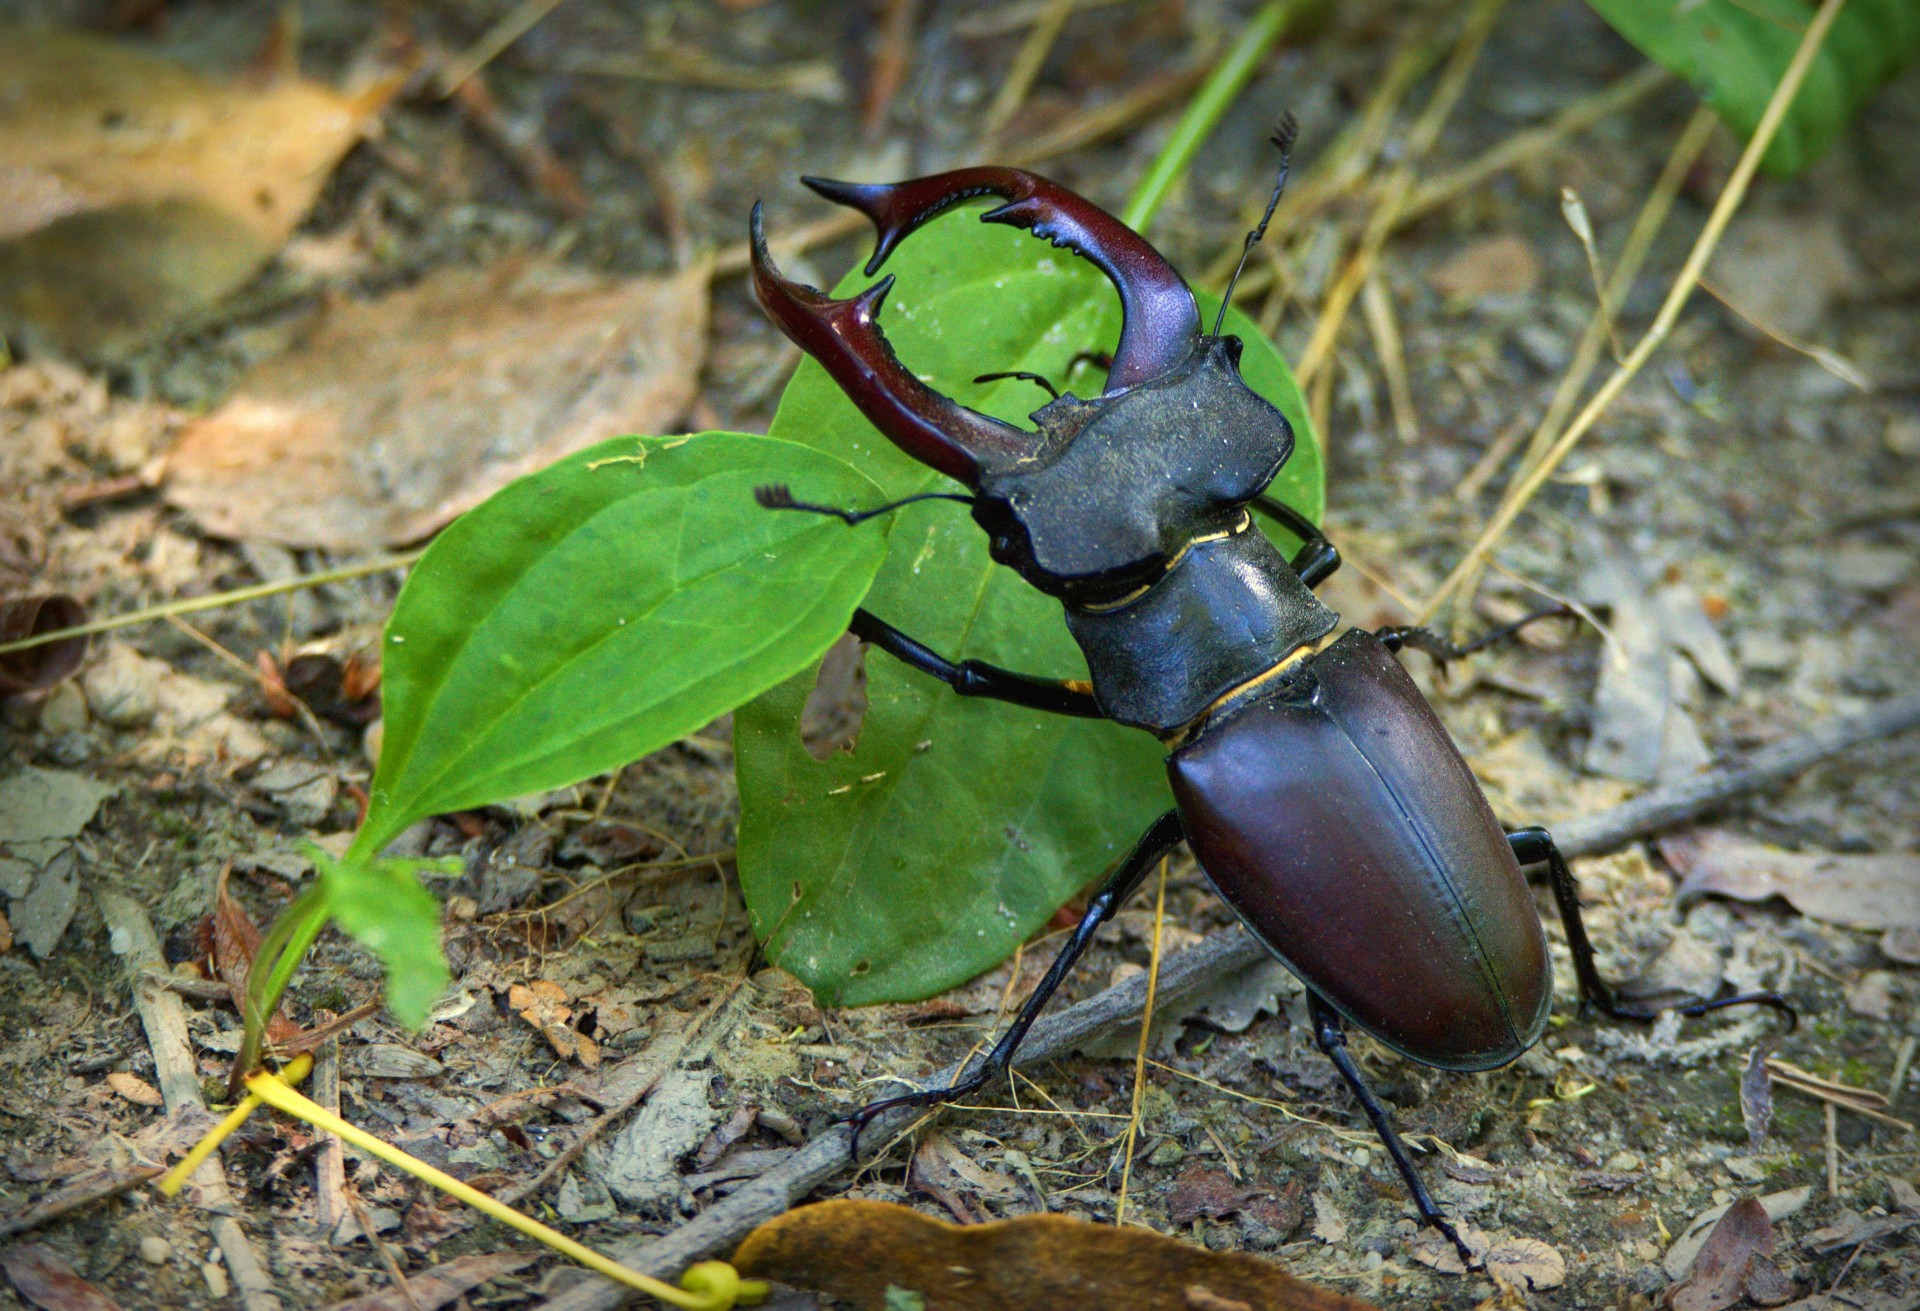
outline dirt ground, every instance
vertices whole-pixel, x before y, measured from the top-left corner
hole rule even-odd
[[[374,295],[436,270],[532,251],[623,276],[670,272],[679,252],[736,244],[756,197],[793,225],[824,215],[797,175],[911,176],[966,158],[1032,19],[1011,3],[918,5],[898,92],[862,127],[883,42],[878,5],[566,2],[485,68],[490,111],[409,92],[336,170],[286,258],[185,330],[92,371],[29,355],[0,370],[1,589],[71,591],[101,615],[328,567],[339,555],[213,538],[150,486],[95,490],[146,465],[329,299]],[[455,989],[420,1034],[377,1014],[352,1026],[332,1060],[346,1116],[495,1193],[531,1179],[604,1103],[611,1072],[667,1062],[652,1098],[525,1204],[595,1246],[672,1227],[901,1075],[921,1076],[966,1052],[1051,951],[1031,942],[1020,962],[928,1003],[829,1013],[756,959],[731,860],[737,807],[725,721],[612,777],[524,803],[430,820],[408,841],[467,863],[447,892]],[[1920,634],[1920,226],[1920,78],[1907,74],[1805,178],[1757,183],[1713,285],[1756,317],[1843,358],[1876,384],[1864,391],[1706,296],[1502,545],[1475,626],[1534,604],[1533,585],[1643,620],[1667,603],[1707,617],[1705,652],[1660,628],[1620,636],[1622,660],[1673,694],[1706,755],[1720,761],[1912,687]],[[1672,899],[1698,835],[1577,862],[1605,971],[1686,988],[1779,987],[1801,1014],[1797,1030],[1745,1011],[1641,1031],[1576,1019],[1563,935],[1550,923],[1561,995],[1547,1040],[1510,1068],[1468,1077],[1428,1070],[1355,1040],[1445,1210],[1503,1242],[1537,1305],[1648,1308],[1674,1281],[1670,1250],[1699,1214],[1743,1196],[1772,1194],[1786,1302],[1881,1309],[1920,1306],[1920,1098],[1905,1077],[1920,1028],[1920,955],[1773,900]],[[0,1210],[11,1216],[85,1171],[153,1161],[196,1135],[149,1102],[155,1062],[96,897],[123,891],[149,911],[170,962],[197,960],[218,880],[264,925],[309,869],[298,841],[350,833],[371,770],[357,714],[281,719],[254,661],[304,642],[337,659],[371,646],[398,587],[392,573],[108,634],[79,682],[3,707],[0,780],[30,768],[107,788],[85,828],[60,840],[82,893],[36,953],[16,892],[0,979]],[[1350,623],[1405,623],[1481,529],[1507,475],[1475,473],[1489,446],[1540,415],[1594,309],[1587,258],[1561,215],[1561,188],[1580,194],[1609,262],[1697,102],[1672,83],[1398,230],[1383,257],[1414,411],[1396,412],[1390,353],[1355,311],[1326,398],[1330,533],[1351,564],[1327,591]],[[1127,1199],[1128,1218],[1391,1307],[1476,1305],[1493,1286],[1434,1268],[1397,1176],[1309,1035],[1284,980],[1266,973],[1222,988],[1157,1029]],[[1132,1037],[1074,1060],[1032,1067],[815,1194],[901,1201],[943,1217],[1114,1216],[1133,1084]],[[327,1306],[448,1258],[523,1245],[503,1230],[351,1152],[337,1181],[311,1134],[257,1117],[226,1156],[237,1212],[289,1306]],[[1617,803],[1637,786],[1601,770],[1691,769],[1690,740],[1594,747],[1596,734],[1648,726],[1598,692],[1609,653],[1592,629],[1490,654],[1435,695],[1503,820],[1550,823]],[[1301,119],[1303,169],[1374,90],[1419,4],[1330,5],[1268,61],[1157,221],[1155,242],[1195,277],[1236,246],[1272,164],[1260,141],[1282,108]],[[1439,176],[1642,66],[1578,0],[1511,0],[1420,177]],[[1850,855],[1920,852],[1920,740],[1869,745],[1709,821],[1715,838]],[[1076,13],[1002,139],[1020,141],[1196,58],[1251,7],[1219,0],[1129,0]],[[134,1188],[32,1233],[125,1308],[230,1305],[209,1216]],[[696,395],[675,426],[763,431],[794,357],[732,273],[720,275]],[[218,73],[242,66],[273,22],[272,4],[9,2],[3,16],[96,25],[117,14],[129,37]],[[394,15],[379,5],[306,5],[301,68],[334,80],[404,29],[421,50],[464,50],[509,7],[442,0]],[[1618,315],[1629,343],[1648,320],[1738,154],[1724,131],[1711,140]],[[1178,103],[1044,171],[1118,210],[1177,113]],[[1363,228],[1369,206],[1349,197],[1286,248],[1298,289],[1275,334],[1290,360],[1306,346],[1332,250]],[[1875,1119],[1774,1082],[1771,1125],[1750,1138],[1741,1073],[1760,1042],[1779,1060],[1887,1098]],[[294,989],[299,1018],[378,999],[372,958],[330,933]],[[1136,904],[1066,989],[1077,999],[1148,964],[1153,918]],[[186,1000],[200,1079],[215,1102],[240,1028],[230,1005]],[[1231,921],[1188,860],[1169,884],[1167,950]],[[530,1307],[577,1276],[543,1261],[468,1293],[466,1306]],[[852,239],[795,257],[791,270],[824,283],[866,251]],[[652,77],[580,73],[584,60],[646,43]],[[580,202],[536,167],[544,157],[572,177]],[[356,1210],[382,1234],[384,1257],[357,1235]]]

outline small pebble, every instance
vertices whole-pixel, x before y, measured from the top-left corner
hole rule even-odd
[[[216,1299],[227,1297],[230,1290],[230,1281],[227,1273],[221,1265],[209,1261],[200,1268],[210,1293]]]
[[[1644,1166],[1643,1158],[1638,1154],[1629,1150],[1622,1150],[1608,1157],[1604,1163],[1604,1167],[1607,1171],[1624,1173],[1638,1171]]]
[[[158,1236],[149,1235],[141,1239],[138,1250],[141,1259],[155,1266],[165,1264],[173,1251],[170,1242]]]
[[[1363,1261],[1363,1268],[1368,1271],[1378,1270],[1384,1265],[1385,1259],[1379,1251],[1368,1251]]]
[[[1150,1164],[1156,1167],[1167,1168],[1180,1164],[1184,1160],[1186,1153],[1184,1148],[1176,1139],[1167,1139],[1155,1147],[1149,1158]]]

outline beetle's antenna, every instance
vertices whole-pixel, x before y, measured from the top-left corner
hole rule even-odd
[[[864,511],[852,510],[795,500],[786,484],[770,484],[756,488],[754,494],[756,502],[765,509],[802,511],[836,517],[852,526],[917,502],[937,499],[955,501],[972,505],[975,498],[961,494],[938,492],[917,494]]]
[[[1046,377],[1035,372],[1015,371],[991,372],[974,377],[973,382],[978,384],[1007,379],[1019,379],[1033,383],[1045,389],[1056,400],[1060,398],[1060,393]]]
[[[1283,115],[1270,139],[1280,154],[1276,181],[1268,203],[1259,222],[1246,236],[1241,256],[1222,296],[1212,335],[1218,337],[1221,331],[1227,307],[1231,304],[1234,288],[1252,251],[1263,238],[1274,215],[1288,179],[1291,153],[1297,134],[1297,120],[1289,110]]]

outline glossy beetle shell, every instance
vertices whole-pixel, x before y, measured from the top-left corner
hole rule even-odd
[[[1194,853],[1221,895],[1275,954],[1346,1017],[1412,1059],[1453,1070],[1487,1070],[1512,1060],[1540,1037],[1551,1001],[1551,975],[1543,930],[1506,836],[1449,736],[1398,662],[1371,633],[1351,630],[1280,685],[1205,725],[1197,738],[1168,758],[1169,775]]]

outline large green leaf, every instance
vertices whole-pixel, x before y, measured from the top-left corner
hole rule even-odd
[[[868,502],[878,494],[873,482],[832,455],[774,439],[729,432],[675,439],[621,438],[590,448],[509,486],[447,528],[415,568],[387,626],[384,665],[385,727],[369,815],[353,850],[368,858],[417,818],[563,785],[622,765],[674,741],[814,662],[842,631],[884,557],[885,525],[852,535],[834,520],[761,510],[751,494],[760,483],[791,482],[832,501]]]
[[[736,713],[736,752],[742,799],[740,863],[747,904],[772,959],[804,980],[826,1004],[860,1004],[925,997],[994,965],[1117,857],[1169,803],[1159,743],[1137,731],[965,698],[883,655],[867,660],[869,710],[855,751],[818,762],[801,745],[797,723],[814,675],[797,676]],[[975,210],[945,215],[904,245],[888,263],[899,281],[882,316],[887,333],[908,366],[952,396],[998,417],[1019,421],[1047,398],[1029,383],[970,384],[982,371],[1038,371],[1087,395],[1099,391],[1101,374],[1085,366],[1068,379],[1066,364],[1079,351],[1113,346],[1120,323],[1112,286],[1086,264],[1019,231],[980,224]],[[984,536],[960,506],[936,501],[902,511],[867,607],[942,652],[1043,675],[1085,677],[1085,666],[1064,627],[1060,607],[989,560]],[[901,454],[873,430],[817,365],[805,360],[783,398],[770,431],[855,462],[895,497],[952,484]],[[1295,425],[1298,449],[1274,487],[1277,494],[1317,521],[1322,506],[1322,465],[1301,398],[1283,361],[1249,321],[1235,312],[1228,327],[1246,340],[1243,372]],[[826,500],[814,487],[796,482],[795,495]],[[842,296],[868,281],[855,273],[838,290]]]
[[[1727,123],[1745,137],[1752,134],[1817,8],[1806,0],[1588,0],[1595,10],[1642,53],[1693,83]],[[1851,119],[1874,90],[1920,56],[1920,4],[1914,0],[1850,0],[1837,18],[1762,163],[1772,174],[1789,177],[1811,164]]]

